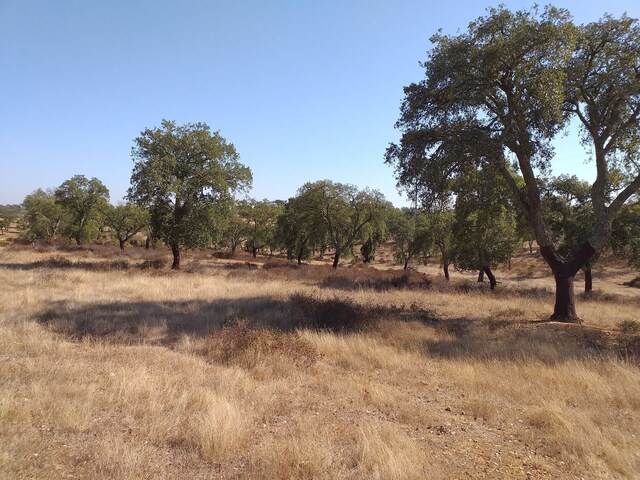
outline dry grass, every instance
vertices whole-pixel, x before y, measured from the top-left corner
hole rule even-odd
[[[637,478],[640,464],[640,383],[637,298],[610,290],[578,303],[583,326],[543,323],[553,304],[545,283],[531,285],[514,277],[495,293],[462,279],[448,286],[433,272],[411,273],[402,281],[403,272],[374,273],[371,268],[333,272],[321,266],[296,268],[279,261],[263,269],[214,258],[204,252],[185,258],[189,273],[150,268],[164,256],[132,248],[121,254],[106,246],[90,250],[4,247],[0,256],[0,478],[382,478]],[[616,269],[611,278],[631,275]]]

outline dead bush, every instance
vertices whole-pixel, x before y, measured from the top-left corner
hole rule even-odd
[[[222,328],[214,332],[207,338],[201,351],[206,357],[218,362],[226,364],[240,364],[246,366],[252,366],[261,358],[266,358],[279,355],[288,359],[296,365],[302,367],[308,367],[315,363],[319,355],[314,345],[294,332],[287,333],[264,327],[257,329],[252,328],[247,320],[239,317],[232,317],[224,321]]]
[[[145,260],[137,267],[143,270],[149,270],[153,269],[158,270],[166,268],[167,264],[166,259],[162,258],[151,259]]]
[[[412,270],[405,270],[401,271],[393,270],[380,270],[373,268],[363,267],[357,268],[352,267],[335,270],[322,280],[323,285],[334,288],[349,290],[366,289],[383,290],[387,290],[395,288],[428,288],[432,285],[432,280],[428,275]]]
[[[640,276],[638,276],[633,279],[627,282],[624,282],[623,285],[628,286],[634,288],[640,288]]]
[[[290,297],[290,307],[291,311],[290,320],[295,328],[306,328],[318,330],[326,330],[334,332],[350,332],[369,329],[376,324],[380,315],[379,309],[365,307],[340,298],[325,299],[313,295],[295,294]]]
[[[281,269],[299,269],[301,266],[296,263],[282,259],[271,259],[264,263],[262,267],[266,270]]]

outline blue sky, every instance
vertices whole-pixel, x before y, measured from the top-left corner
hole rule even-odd
[[[157,126],[164,117],[182,123],[204,121],[235,145],[243,163],[253,169],[253,198],[287,199],[304,183],[325,178],[380,190],[395,204],[404,204],[395,187],[392,169],[382,163],[387,144],[400,138],[393,126],[398,117],[403,86],[423,78],[418,62],[426,58],[430,36],[440,28],[446,33],[455,33],[497,2],[424,0],[262,1],[61,0],[57,1],[0,0],[0,203],[19,203],[36,188],[54,188],[77,173],[101,179],[110,190],[113,204],[121,200],[128,188],[132,165],[130,153],[134,138],[145,128]],[[569,9],[579,23],[598,19],[605,12],[640,17],[640,0],[581,1],[565,0],[554,4]],[[573,136],[558,142],[558,162],[553,173],[570,172],[588,178],[591,168],[582,165],[586,155]],[[528,8],[533,2],[505,1],[511,9]]]

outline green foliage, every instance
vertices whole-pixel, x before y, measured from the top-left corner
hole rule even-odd
[[[248,251],[250,251],[255,255],[260,250],[268,247],[271,253],[276,248],[277,242],[276,234],[278,217],[284,213],[284,203],[277,201],[270,201],[265,199],[261,201],[251,200],[239,202],[239,213],[245,225],[244,230],[246,238],[245,244]]]
[[[149,208],[152,228],[156,235],[174,250],[174,268],[180,267],[175,255],[181,247],[194,248],[208,246],[218,241],[222,233],[233,202],[233,193],[250,187],[252,178],[250,169],[240,163],[234,146],[226,141],[218,132],[211,132],[209,126],[203,123],[187,124],[180,127],[172,121],[163,120],[160,127],[144,130],[136,140],[131,152],[134,163],[129,198],[132,202]]]
[[[230,207],[224,226],[222,233],[221,244],[231,249],[232,253],[235,253],[236,249],[245,242],[248,232],[248,226],[245,218],[241,217],[239,202],[233,202]]]
[[[377,232],[385,232],[386,214],[392,208],[380,192],[368,190],[359,190],[354,186],[325,180],[303,185],[298,192],[296,204],[300,214],[311,222],[322,223],[329,242],[335,251],[334,262],[336,268],[341,255],[349,253],[352,246],[358,241],[365,242],[368,238],[372,238]]]
[[[610,242],[613,252],[617,255],[627,258],[631,266],[640,267],[640,199],[634,202],[624,206],[621,210],[618,216],[614,219],[612,227],[612,236]]]
[[[434,232],[429,224],[427,213],[423,211],[413,211],[405,209],[393,209],[390,213],[387,222],[389,232],[394,241],[394,255],[397,262],[407,266],[413,259],[418,258],[425,263],[431,256],[431,252],[434,242]]]
[[[102,214],[108,204],[109,190],[96,178],[87,179],[84,175],[76,175],[59,186],[54,192],[55,201],[65,212],[67,221],[64,225],[63,232],[66,236],[75,239],[78,244],[97,237],[103,220]]]
[[[548,248],[546,258],[550,263],[567,264],[567,272],[573,275],[593,253],[606,245],[614,217],[640,187],[640,75],[640,23],[625,16],[615,19],[607,15],[600,21],[579,27],[573,24],[567,11],[551,7],[513,12],[500,5],[470,24],[467,31],[451,36],[439,34],[432,37],[433,46],[424,65],[426,75],[422,81],[407,86],[397,127],[402,131],[402,141],[387,148],[386,162],[395,166],[397,182],[426,206],[454,191],[456,181],[475,169],[489,167],[504,179],[512,197],[522,209],[538,243]],[[591,209],[580,210],[582,217],[570,227],[565,223],[561,237],[573,255],[581,239],[580,258],[565,260],[553,250],[554,233],[547,223],[555,220],[547,217],[540,190],[541,179],[554,159],[551,141],[573,117],[583,124],[583,141],[593,147],[597,177],[590,189]],[[576,201],[584,203],[586,187],[566,178],[569,185],[557,185]],[[516,157],[513,167],[507,160],[507,151]],[[567,186],[579,188],[575,191],[565,190]],[[519,232],[526,233],[520,221]]]
[[[2,218],[4,219],[0,219],[0,234],[4,234],[9,228],[11,224],[11,221],[7,218]]]
[[[11,221],[15,221],[19,219],[24,213],[24,209],[23,209],[22,205],[13,205],[10,204],[6,205],[0,205],[0,218],[7,219]]]
[[[107,205],[104,211],[105,219],[105,223],[111,230],[118,241],[121,249],[124,248],[124,244],[136,234],[148,226],[150,219],[148,210],[132,204],[126,204],[115,206]]]
[[[26,196],[23,202],[23,206],[25,213],[20,225],[22,231],[24,236],[32,240],[38,239],[43,240],[51,240],[60,230],[68,218],[68,214],[62,206],[56,200],[53,192],[38,189],[34,192]]]
[[[546,220],[559,253],[564,256],[569,256],[588,240],[589,235],[593,228],[593,206],[591,200],[591,193],[588,183],[580,180],[575,176],[562,175],[552,178],[543,188],[543,207]],[[593,265],[597,259],[597,255],[588,260],[589,267]]]
[[[307,203],[308,197],[295,197],[289,199],[284,205],[284,210],[277,220],[275,236],[277,242],[285,248],[288,260],[296,258],[299,262],[310,257],[314,251],[325,251],[328,242],[326,226],[317,209]]]
[[[494,267],[509,260],[517,246],[522,241],[517,232],[517,220],[514,210],[508,200],[506,188],[503,181],[489,170],[478,170],[467,174],[457,182],[456,191],[455,218],[452,229],[454,244],[452,251],[452,259],[458,269],[465,270],[479,270],[485,267]]]

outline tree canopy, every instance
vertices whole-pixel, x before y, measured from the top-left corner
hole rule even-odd
[[[131,151],[134,165],[128,197],[133,202],[149,208],[152,227],[157,236],[171,247],[173,255],[172,269],[180,269],[180,248],[194,248],[208,246],[216,241],[222,232],[226,215],[233,200],[233,193],[245,190],[251,186],[252,177],[250,169],[240,163],[235,147],[224,139],[219,132],[212,132],[206,123],[187,124],[180,126],[173,121],[163,120],[160,127],[145,130],[134,140],[135,144]]]
[[[423,200],[451,189],[451,181],[473,166],[489,164],[502,176],[513,197],[522,208],[530,224],[542,254],[552,270],[556,283],[556,301],[553,318],[569,321],[578,321],[573,298],[573,276],[608,240],[615,215],[640,186],[640,73],[640,32],[637,21],[626,17],[615,19],[608,16],[597,22],[577,27],[566,10],[550,7],[513,12],[502,6],[470,23],[467,31],[453,36],[437,34],[432,37],[433,47],[424,63],[425,79],[406,87],[399,120],[396,125],[402,132],[401,143],[387,148],[386,161],[394,165],[399,183],[406,188],[419,186]],[[585,241],[566,258],[557,252],[543,212],[539,178],[553,165],[555,159],[551,141],[574,117],[583,125],[582,141],[594,148],[596,179],[590,188],[592,201],[592,227]],[[624,181],[612,189],[612,171],[624,172]],[[515,158],[515,170],[507,160],[510,154]]]
[[[102,216],[109,199],[109,191],[99,179],[95,178],[88,179],[83,175],[76,175],[59,186],[54,192],[55,203],[64,209],[66,216],[66,222],[64,226],[64,233],[75,240],[79,246],[85,241],[96,237],[102,225]]]
[[[336,268],[342,255],[349,252],[356,241],[365,242],[373,233],[377,229],[384,228],[387,212],[392,208],[382,194],[374,190],[359,190],[355,186],[333,182],[329,180],[323,180],[303,185],[298,192],[298,207],[312,222],[322,222],[329,243],[334,250],[334,258],[333,267]]]

